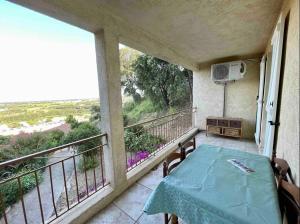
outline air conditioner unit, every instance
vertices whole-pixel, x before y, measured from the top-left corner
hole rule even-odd
[[[232,62],[216,64],[213,64],[211,67],[211,78],[214,82],[218,83],[222,83],[232,81],[238,80],[244,77],[244,76],[246,72],[246,63],[242,61],[234,61]]]

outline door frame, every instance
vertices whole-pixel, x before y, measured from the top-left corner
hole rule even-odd
[[[273,155],[274,138],[275,130],[275,126],[278,125],[276,121],[277,104],[280,75],[281,67],[281,63],[284,34],[285,19],[282,14],[281,14],[276,25],[271,41],[272,51],[271,75],[270,77],[269,88],[266,106],[267,116],[266,125],[263,154],[268,157],[272,159]]]
[[[260,145],[261,141],[260,135],[261,136],[262,117],[263,110],[264,104],[264,95],[265,81],[266,67],[266,63],[267,57],[268,56],[264,55],[261,60],[260,65],[260,77],[258,93],[257,100],[257,105],[256,124],[255,135],[255,140],[257,145]]]

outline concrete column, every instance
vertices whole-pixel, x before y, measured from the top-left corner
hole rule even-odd
[[[101,115],[101,131],[108,134],[108,144],[104,149],[105,172],[108,180],[113,188],[118,188],[127,182],[126,173],[126,159],[124,139],[124,134],[122,110],[121,88],[120,69],[118,39],[113,33],[107,30],[103,30],[95,33],[95,40],[97,64],[100,99]]]

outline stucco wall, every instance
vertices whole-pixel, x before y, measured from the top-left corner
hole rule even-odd
[[[291,1],[286,1],[282,11],[283,15],[286,15],[290,9],[289,25],[287,37],[286,56],[285,65],[282,94],[282,98],[280,110],[280,124],[278,132],[277,151],[277,157],[286,159],[290,165],[298,186],[300,186],[299,161],[300,154],[299,149],[299,0],[289,0]]]
[[[234,83],[228,83],[226,94],[225,115],[227,117],[243,118],[243,138],[254,138],[256,114],[256,98],[258,90],[259,80],[259,62],[247,61],[247,72],[244,78]],[[223,85],[217,85],[211,80],[210,65],[201,68],[199,72],[194,72],[193,87],[193,106],[197,108],[195,119],[195,124],[197,128],[205,129],[206,119],[207,116],[222,116],[223,110]]]

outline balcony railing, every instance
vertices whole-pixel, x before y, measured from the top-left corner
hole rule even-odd
[[[144,122],[132,125],[125,127],[125,145],[126,155],[127,171],[131,170],[153,156],[158,152],[164,149],[168,145],[181,136],[187,132],[192,129],[192,125],[193,109],[189,108],[191,109],[184,110],[168,115]]]
[[[50,223],[85,200],[108,184],[106,180],[103,156],[103,146],[107,145],[107,133],[95,136],[49,149],[4,162],[0,163],[0,223]],[[187,132],[192,129],[192,109],[188,109],[182,111],[144,122],[125,127],[125,143],[127,171],[129,171],[150,158]]]
[[[0,170],[7,170],[12,171],[19,168],[20,164],[26,168],[26,172],[19,175],[11,175],[7,178],[3,178],[0,182],[0,211],[1,221],[6,224],[11,223],[49,223],[56,219],[85,200],[108,184],[106,181],[105,174],[103,156],[103,146],[107,144],[106,134],[99,135],[32,154],[5,162],[0,163]],[[30,160],[34,160],[41,161],[47,159],[46,165],[34,169],[30,169]],[[9,202],[12,189],[16,189],[15,191],[18,195],[18,201],[8,209]],[[28,191],[28,184],[33,184],[32,190]],[[34,180],[28,183],[29,179]]]

